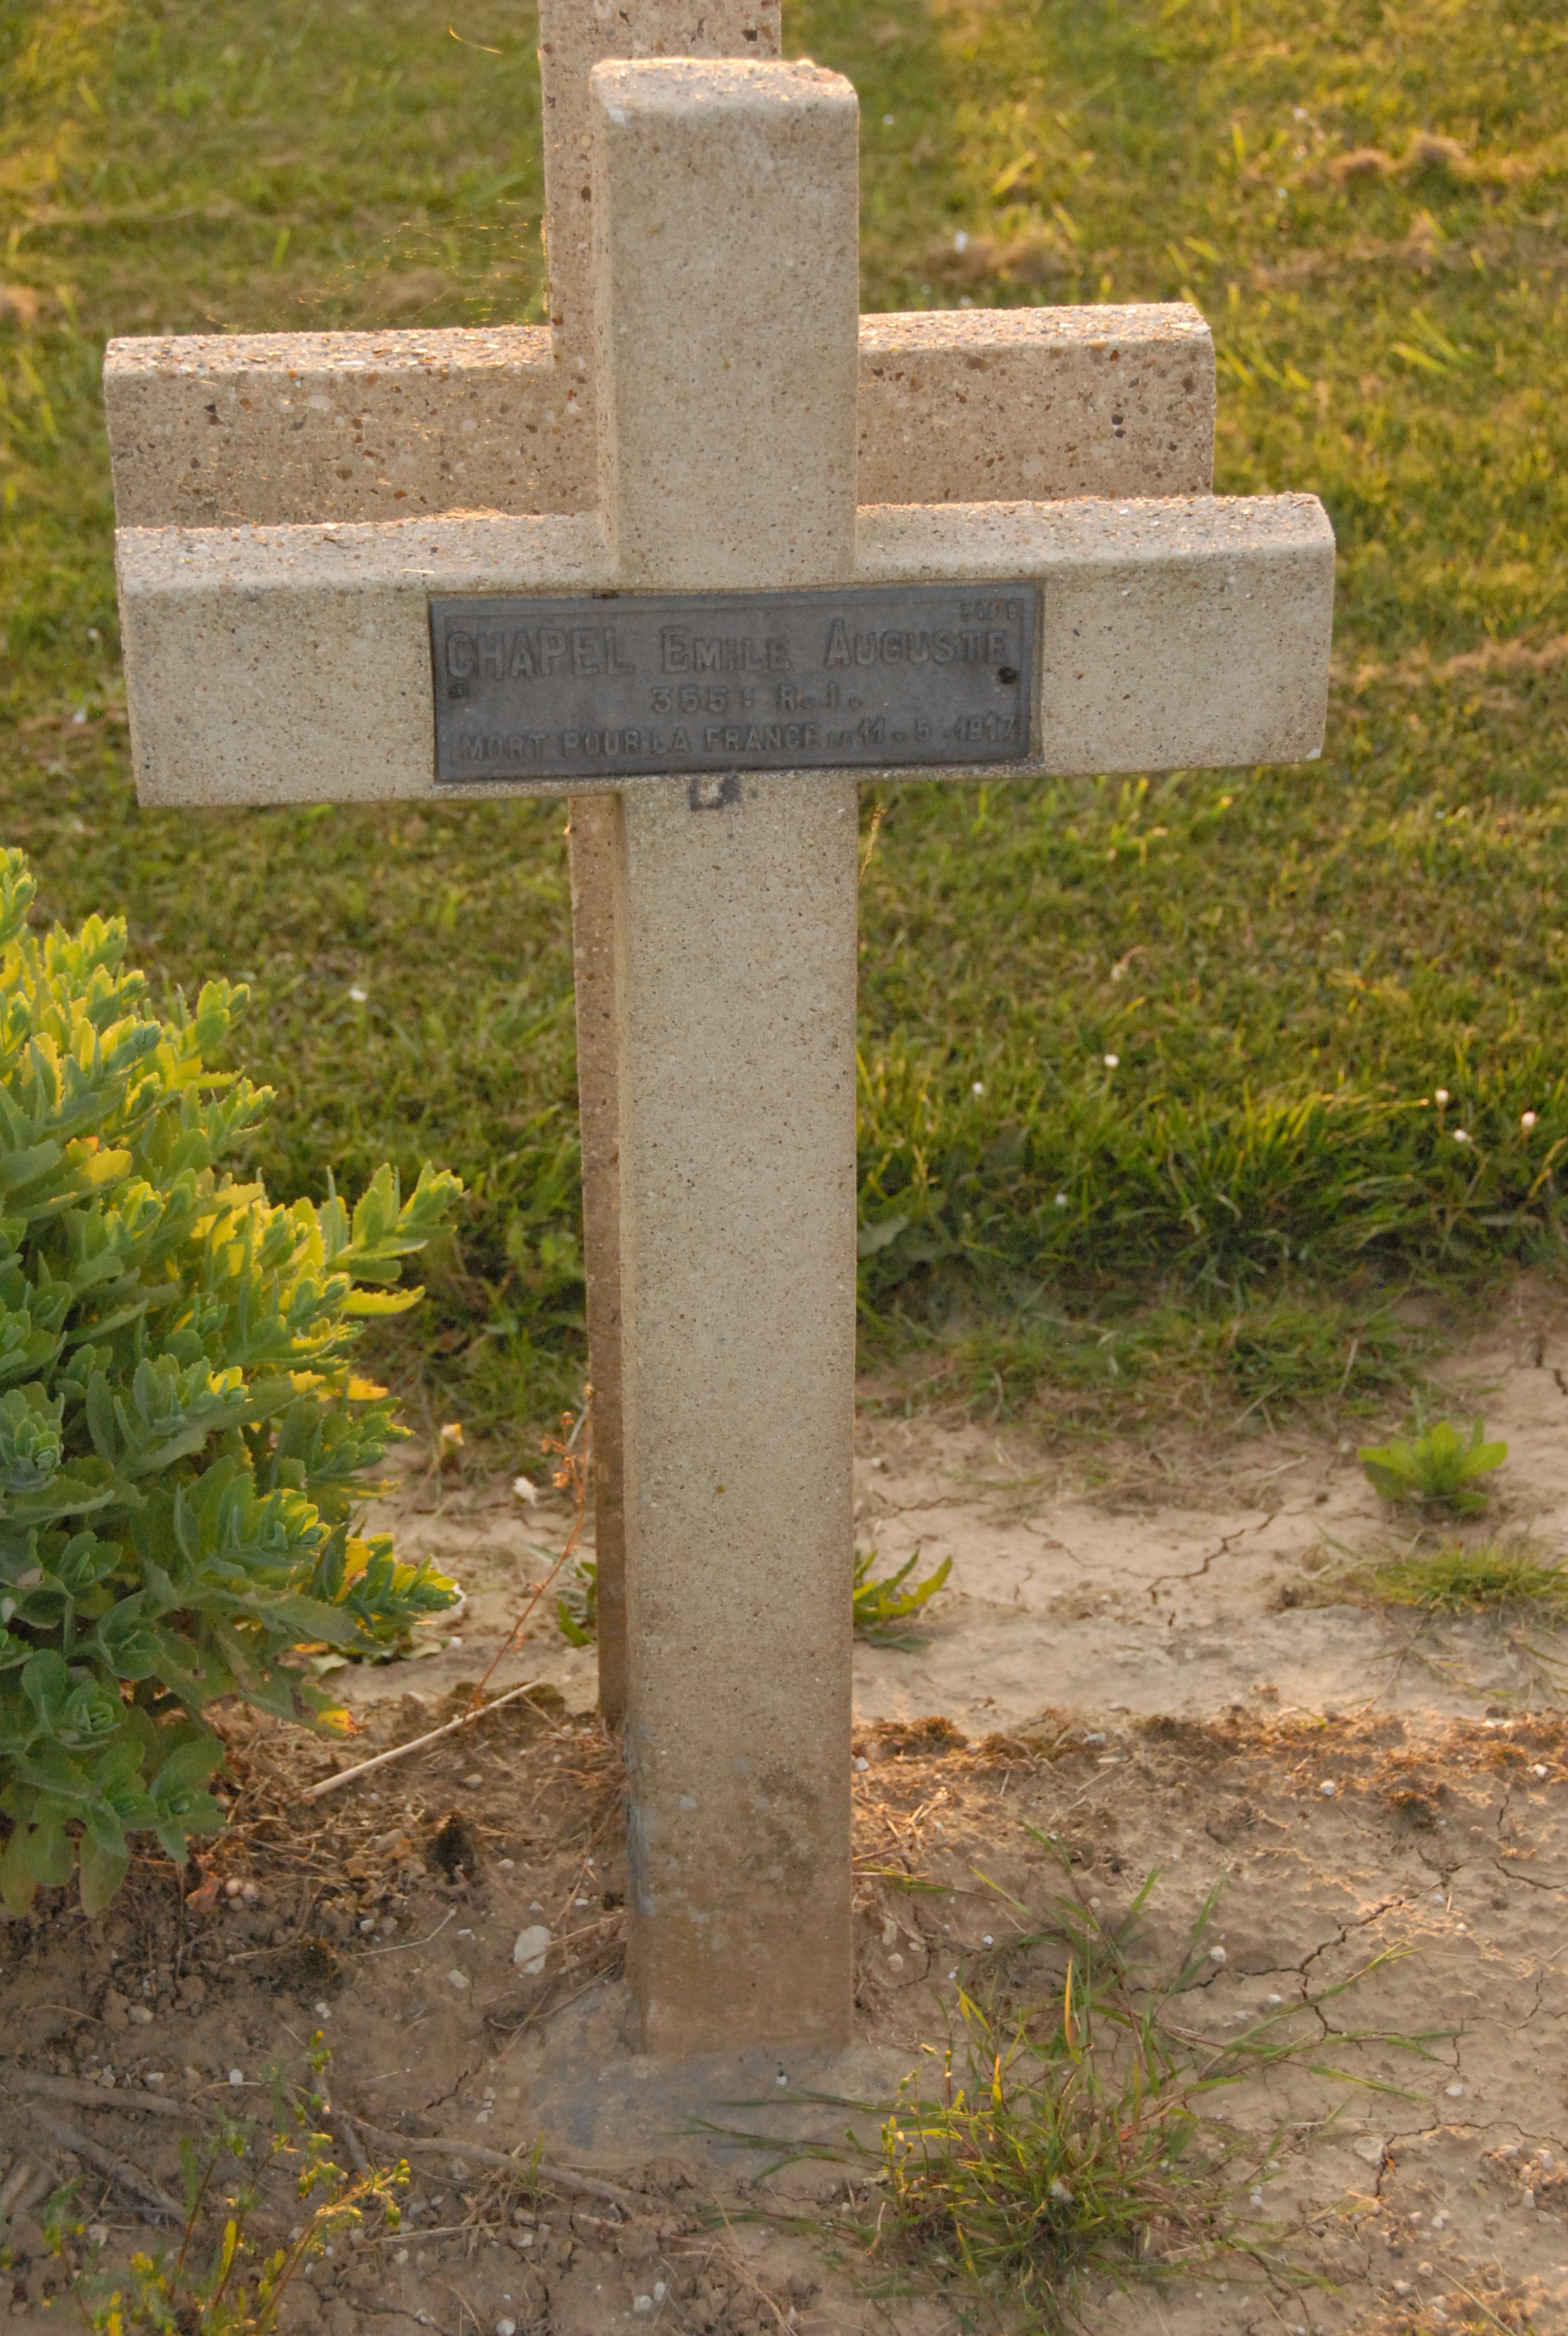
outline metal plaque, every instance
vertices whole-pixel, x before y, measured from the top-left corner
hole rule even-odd
[[[820,768],[921,766],[1017,761],[1027,754],[1037,587],[920,585],[734,595],[613,595],[580,599],[464,598],[431,602],[438,782],[548,781]]]

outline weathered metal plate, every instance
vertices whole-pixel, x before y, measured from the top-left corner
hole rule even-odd
[[[1027,754],[1038,588],[1033,582],[980,586],[918,585],[757,594],[433,599],[431,606],[437,782],[556,780],[819,768],[923,766],[1016,761]]]

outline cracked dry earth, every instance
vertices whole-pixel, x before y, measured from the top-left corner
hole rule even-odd
[[[0,1925],[0,2189],[12,2213],[10,2325],[59,2326],[73,2253],[52,2254],[37,2217],[42,2189],[79,2173],[78,2213],[112,2266],[150,2235],[111,2159],[177,2190],[180,2139],[209,2129],[214,2108],[262,2117],[262,2072],[325,2033],[331,2099],[381,2163],[406,2147],[414,2175],[404,2231],[370,2226],[290,2290],[282,2324],[310,2336],[382,2327],[567,2336],[615,2329],[946,2336],[1009,2322],[959,2284],[865,2247],[880,2206],[874,2114],[808,2098],[881,2104],[943,2043],[959,1981],[1008,2016],[1058,2017],[1066,1955],[1036,1934],[1069,1892],[1089,1921],[1114,1927],[1153,1868],[1138,1971],[1174,1979],[1204,1896],[1222,1883],[1196,1979],[1170,2014],[1203,2066],[1267,2021],[1297,2049],[1204,2098],[1233,2139],[1243,2251],[1128,2292],[1091,2282],[1079,2306],[1092,2336],[1433,2336],[1456,2329],[1568,2336],[1568,1732],[1543,1635],[1490,1626],[1427,1629],[1337,1601],[1324,1553],[1374,1549],[1388,1525],[1338,1441],[1265,1436],[1212,1452],[1188,1491],[1145,1452],[1111,1453],[1096,1492],[1026,1440],[868,1411],[862,1438],[862,1528],[887,1556],[956,1557],[922,1653],[857,1651],[856,2045],[840,2059],[717,2063],[679,2076],[636,2053],[622,1964],[619,1762],[589,1711],[592,1660],[549,1632],[495,1677],[545,1684],[470,1729],[312,1805],[300,1793],[350,1757],[272,1722],[229,1721],[231,1826],[199,1877],[148,1862],[100,1925],[47,1893],[29,1920]],[[365,1751],[408,1739],[459,1708],[567,1526],[549,1502],[524,1513],[506,1486],[410,1475],[399,1504],[403,1537],[453,1562],[470,1594],[455,1645],[350,1680]],[[1457,1385],[1512,1446],[1500,1520],[1559,1550],[1568,1531],[1568,1399],[1556,1381],[1556,1324],[1520,1303],[1453,1366]],[[484,2156],[540,2142],[559,2174],[526,2189]],[[286,2234],[298,2210],[281,2183],[261,2180],[258,2235]],[[777,2164],[735,2135],[836,2152]]]

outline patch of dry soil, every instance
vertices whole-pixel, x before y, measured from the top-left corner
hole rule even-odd
[[[55,1895],[0,1932],[0,2193],[82,2174],[81,2209],[113,2263],[146,2238],[105,2154],[177,2190],[179,2139],[222,2109],[260,2112],[263,2071],[324,2031],[336,2108],[415,2144],[412,2227],[345,2245],[290,2292],[284,2324],[310,2336],[388,2326],[573,2336],[614,2329],[950,2336],[979,2321],[968,2291],[920,2284],[860,2237],[877,2222],[876,2159],[844,2155],[845,2127],[875,2146],[878,2105],[946,2034],[959,1981],[1012,2017],[1061,2002],[1063,1955],[1037,1934],[1067,1891],[1088,1921],[1114,1926],[1154,1867],[1143,1948],[1150,1972],[1175,1973],[1204,1895],[1224,1887],[1182,2017],[1195,2053],[1212,2056],[1265,2019],[1288,2023],[1301,2049],[1213,2097],[1258,2184],[1241,2205],[1255,2251],[1151,2287],[1091,2289],[1083,2308],[1093,2336],[1398,2336],[1464,2328],[1568,2331],[1567,1726],[1553,1702],[1552,1646],[1489,1626],[1438,1630],[1320,1600],[1343,1551],[1366,1553],[1389,1529],[1349,1453],[1304,1435],[1238,1441],[1196,1468],[1167,1454],[1171,1499],[1150,1497],[1148,1453],[1104,1454],[1097,1493],[1016,1431],[869,1417],[857,1465],[863,1531],[886,1558],[955,1556],[923,1652],[857,1650],[857,2043],[833,2064],[797,2055],[673,2070],[637,2053],[621,1962],[624,1879],[618,1758],[589,1710],[593,1661],[549,1629],[492,1680],[543,1679],[538,1693],[314,1805],[299,1796],[347,1757],[276,1724],[231,1720],[232,1826],[199,1878],[149,1861],[99,1925]],[[509,1486],[410,1475],[395,1506],[402,1539],[452,1563],[470,1594],[456,1646],[349,1679],[368,1748],[407,1740],[460,1708],[567,1529],[559,1505],[524,1511]],[[1496,1519],[1559,1549],[1568,1515],[1567,1396],[1554,1363],[1555,1328],[1513,1314],[1462,1358],[1456,1382],[1512,1448]],[[15,2211],[9,2324],[57,2326],[68,2259],[50,2256],[33,2205]],[[479,2155],[542,2142],[553,2164],[618,2187],[623,2203],[560,2183],[524,2190]],[[259,2226],[278,2236],[298,2217],[292,2195],[264,2180]],[[735,2133],[838,2152],[774,2166]],[[541,1970],[519,1969],[512,1944],[530,1927],[550,1933]]]
[[[1055,1455],[1018,1427],[883,1415],[863,1412],[856,1465],[857,1533],[890,1572],[918,1549],[921,1572],[951,1557],[950,1584],[921,1617],[920,1652],[855,1648],[855,1711],[863,1721],[941,1712],[971,1734],[1021,1724],[1047,1707],[1202,1716],[1248,1704],[1310,1712],[1360,1707],[1453,1715],[1552,1696],[1554,1643],[1469,1619],[1423,1627],[1333,1596],[1332,1582],[1347,1560],[1397,1544],[1398,1524],[1367,1483],[1349,1435],[1244,1435],[1219,1444],[1094,1447],[1091,1483],[1081,1447]],[[489,1668],[528,1591],[556,1562],[570,1521],[559,1494],[525,1508],[502,1475],[465,1482],[433,1475],[415,1454],[399,1494],[374,1516],[408,1556],[429,1554],[462,1581],[468,1601],[451,1645],[419,1666],[418,1685],[435,1697]],[[1558,1305],[1524,1287],[1519,1300],[1446,1368],[1456,1417],[1480,1411],[1511,1452],[1481,1531],[1531,1533],[1550,1553],[1568,1546],[1568,1326]],[[597,1691],[594,1651],[567,1643],[545,1599],[524,1646],[496,1666],[492,1688],[542,1678],[575,1708],[589,1708]],[[358,1671],[347,1690],[356,1709],[407,1690],[408,1670]]]

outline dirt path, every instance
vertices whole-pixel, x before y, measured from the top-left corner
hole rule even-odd
[[[1222,1892],[1170,2019],[1216,2084],[1203,2101],[1233,2158],[1247,2253],[1129,2294],[1091,2284],[1083,2305],[1092,2336],[1568,2330],[1568,1727],[1554,1700],[1552,1642],[1489,1625],[1435,1629],[1322,1598],[1346,1552],[1365,1555],[1389,1530],[1350,1453],[1306,1434],[1237,1440],[1197,1474],[1182,1455],[1102,1451],[1097,1491],[1016,1431],[868,1417],[858,1467],[862,1532],[886,1560],[955,1558],[923,1652],[857,1651],[857,2045],[841,2060],[721,2064],[676,2078],[634,2050],[621,1958],[624,1884],[615,1753],[591,1717],[592,1659],[550,1631],[496,1677],[544,1679],[544,1693],[316,1806],[298,1796],[338,1757],[293,1729],[235,1722],[233,1825],[189,1901],[170,1867],[147,1864],[101,1926],[56,1903],[1,1930],[0,2185],[30,2154],[53,2179],[83,2156],[39,2127],[43,2113],[176,2189],[181,2120],[260,2104],[264,2069],[325,2033],[331,2099],[375,2127],[445,2145],[414,2154],[416,2212],[404,2234],[346,2247],[291,2290],[284,2321],[311,2336],[393,2324],[571,2336],[618,2327],[958,2336],[973,2302],[863,2246],[882,2205],[875,2110],[946,2037],[959,1983],[1002,2023],[1062,1998],[1065,1920],[1111,1935],[1155,1867],[1134,1977],[1170,1985],[1210,1893]],[[349,1679],[369,1742],[401,1742],[458,1707],[566,1529],[560,1507],[523,1508],[509,1484],[411,1476],[394,1507],[404,1548],[428,1547],[461,1574],[470,1604],[445,1652]],[[1451,1367],[1454,1385],[1512,1447],[1493,1522],[1558,1551],[1568,1535],[1568,1412],[1554,1323],[1517,1307]],[[568,2189],[521,2200],[478,2155],[543,2140],[547,2157],[627,2189],[629,2209]],[[63,2266],[25,2211],[14,2234],[12,2326],[55,2326]],[[145,2235],[90,2156],[81,2197],[112,2260]],[[284,2236],[297,2206],[264,2180],[261,2214]]]

